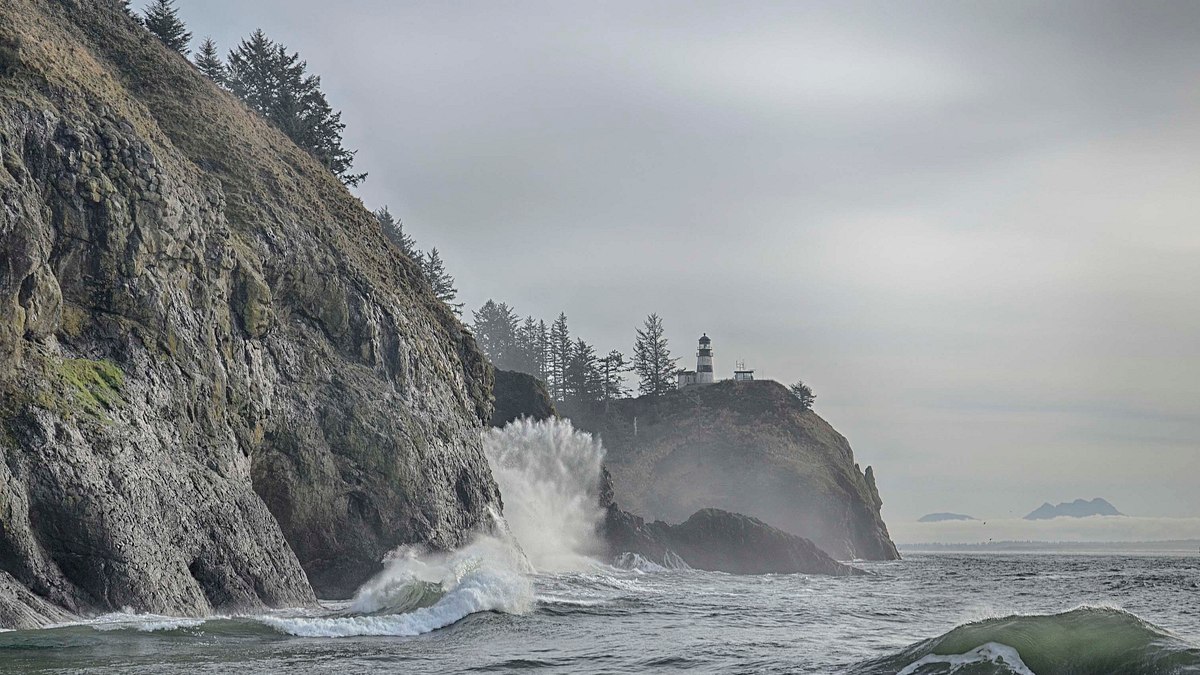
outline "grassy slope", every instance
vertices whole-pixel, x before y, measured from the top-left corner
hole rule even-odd
[[[247,246],[279,236],[285,226],[303,223],[336,262],[338,276],[364,287],[410,289],[404,296],[416,305],[410,315],[437,317],[437,325],[425,327],[445,335],[442,345],[461,341],[462,325],[431,292],[413,263],[386,242],[371,213],[313,158],[233,96],[204,77],[184,58],[166,49],[158,40],[128,19],[115,3],[102,0],[0,0],[3,19],[0,29],[0,99],[10,99],[36,109],[111,109],[132,123],[139,135],[157,147],[156,157],[173,170],[198,182],[219,179],[226,198],[224,213],[235,238]],[[489,386],[468,376],[471,407],[485,409]],[[438,373],[452,380],[464,380],[461,373]]]

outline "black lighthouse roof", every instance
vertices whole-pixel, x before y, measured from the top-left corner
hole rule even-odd
[[[703,334],[699,340],[700,343],[705,344],[711,343],[711,341],[709,337],[705,334]]]

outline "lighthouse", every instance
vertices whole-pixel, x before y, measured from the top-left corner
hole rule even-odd
[[[687,387],[709,385],[715,383],[712,356],[711,339],[704,333],[698,341],[697,360],[696,370],[689,370],[681,369],[677,371],[677,387],[681,389]]]
[[[698,341],[696,376],[696,384],[701,385],[712,384],[714,381],[714,376],[712,356],[711,339],[704,333]]]

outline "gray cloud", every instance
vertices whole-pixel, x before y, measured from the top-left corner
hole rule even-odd
[[[887,515],[908,519],[935,510],[1006,512],[1033,503],[1101,494],[1134,513],[1194,517],[1200,510],[1194,479],[1200,469],[1200,316],[1194,294],[1200,283],[1200,189],[1200,98],[1200,6],[1190,2],[646,3],[353,2],[185,0],[181,8],[197,35],[211,34],[226,48],[259,25],[306,57],[348,122],[347,141],[371,176],[359,193],[371,207],[388,203],[424,245],[441,248],[470,307],[494,296],[543,317],[566,310],[576,331],[605,349],[630,346],[634,326],[651,310],[663,314],[677,351],[686,357],[701,330],[714,336],[720,370],[739,358],[782,381],[803,377],[818,391],[817,409],[850,438],[862,462],[877,465]]]

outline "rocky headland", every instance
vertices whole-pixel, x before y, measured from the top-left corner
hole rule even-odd
[[[659,396],[616,401],[596,406],[560,406],[560,412],[578,427],[599,435],[606,448],[606,461],[621,505],[634,513],[670,522],[682,522],[701,509],[712,508],[745,514],[785,532],[809,539],[837,559],[895,559],[899,557],[880,514],[881,503],[871,467],[860,471],[847,440],[816,414],[806,408],[782,385],[772,381],[728,382],[692,387]]]
[[[625,554],[636,554],[655,564],[667,567],[680,564],[697,569],[749,574],[774,573],[798,573],[842,575],[857,574],[861,571],[839,563],[809,540],[771,526],[756,518],[714,508],[701,508],[679,524],[673,525],[660,520],[648,522],[643,517],[622,509],[618,503],[622,495],[615,486],[610,471],[603,467],[600,479],[598,501],[605,515],[600,529],[606,554],[612,559]],[[543,382],[529,375],[496,370],[496,409],[506,411],[504,416],[493,416],[493,426],[500,427],[512,419],[526,417],[535,420],[558,416]]]

